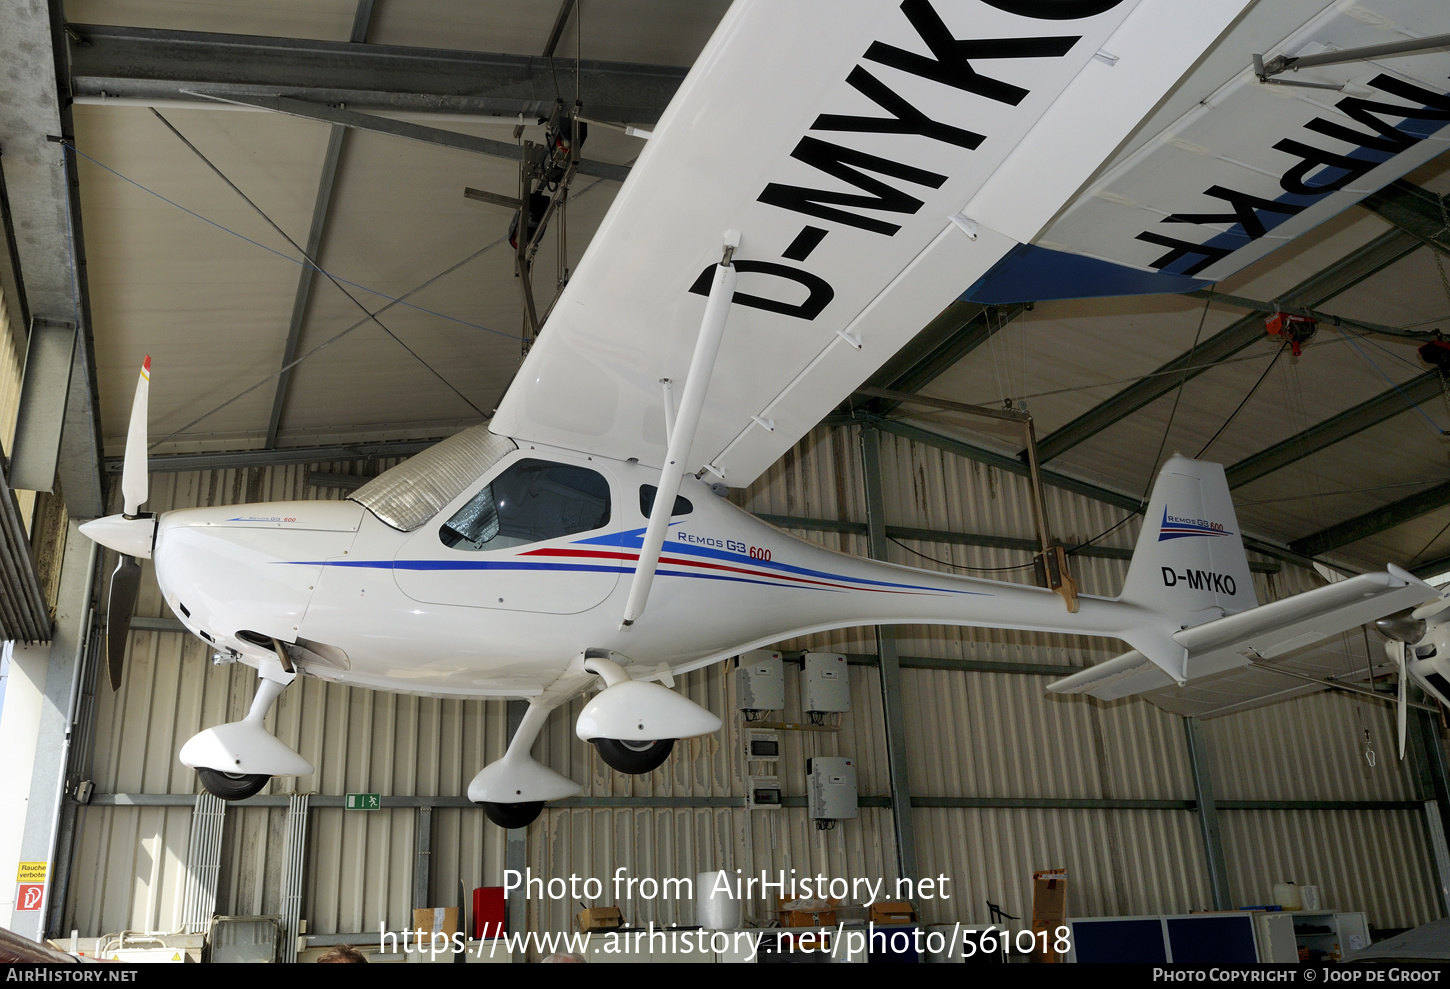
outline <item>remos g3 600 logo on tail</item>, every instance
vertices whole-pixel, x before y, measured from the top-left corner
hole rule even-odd
[[[1221,523],[1200,519],[1185,518],[1171,515],[1165,506],[1163,519],[1159,535],[1159,541],[1196,536],[1224,536],[1233,534],[1224,529]]]

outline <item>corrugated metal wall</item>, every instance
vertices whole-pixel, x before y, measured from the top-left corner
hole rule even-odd
[[[1015,916],[1030,916],[1030,872],[1063,865],[1071,870],[1070,911],[1081,916],[1207,909],[1212,901],[1196,812],[1171,806],[1135,808],[941,806],[971,798],[1187,802],[1195,794],[1182,720],[1138,700],[1110,703],[1045,695],[1050,675],[905,668],[902,674],[913,795],[932,799],[913,812],[921,874],[947,876],[952,899],[918,903],[925,920],[986,921],[989,900]],[[610,904],[615,869],[637,878],[680,878],[711,869],[896,879],[891,811],[877,800],[833,832],[817,832],[800,806],[754,813],[718,801],[744,795],[746,769],[731,670],[723,666],[683,676],[679,688],[726,720],[724,732],[678,745],[672,761],[644,778],[614,774],[572,732],[582,699],[551,719],[534,753],[542,762],[584,784],[584,806],[549,808],[528,833],[527,865],[539,876],[600,876]],[[278,734],[320,767],[318,774],[294,781],[300,792],[458,797],[476,771],[505,750],[506,704],[419,699],[305,680],[287,690],[272,716]],[[1407,926],[1439,915],[1424,827],[1416,810],[1221,810],[1234,901],[1264,901],[1273,881],[1318,882],[1333,906],[1366,910],[1374,926]],[[1219,800],[1417,800],[1416,782],[1392,757],[1389,715],[1348,698],[1321,694],[1206,724]],[[182,741],[203,727],[242,716],[255,688],[250,669],[210,666],[206,645],[178,634],[136,632],[123,691],[100,690],[93,774],[99,793],[194,793],[196,777],[174,759]],[[97,807],[81,813],[67,923],[93,935],[126,928],[168,929],[179,924],[189,808]],[[313,806],[302,912],[313,933],[372,931],[410,921],[418,814],[412,807],[365,813]],[[1025,479],[883,433],[882,456],[889,524],[1031,538]],[[737,500],[758,513],[866,522],[857,432],[836,427],[814,431]],[[804,761],[812,755],[853,755],[865,798],[890,794],[878,674],[871,666],[850,668],[853,707],[836,734],[787,732],[779,771],[789,797],[804,796]],[[958,628],[903,627],[897,630],[902,656],[1080,667],[1115,655],[1116,643],[1065,636]],[[235,807],[230,812],[218,911],[275,912],[285,810]],[[455,904],[458,886],[502,883],[505,836],[472,807],[433,809],[429,880],[435,905]],[[155,476],[152,508],[341,495],[306,486],[306,467]],[[890,545],[890,561],[937,569],[946,561],[1007,580],[1031,581],[1026,552],[904,541]],[[1048,511],[1058,536],[1068,541],[1094,536],[1121,520],[1122,510],[1050,488]],[[617,902],[631,923],[691,923],[693,905],[643,897],[637,888]],[[1073,565],[1084,593],[1115,594],[1126,571],[1126,561],[1080,556]],[[781,647],[874,654],[874,629],[853,629],[782,643]],[[532,901],[530,925],[567,930],[576,901]],[[1309,575],[1288,568],[1257,583],[1263,601],[1311,586]],[[801,530],[797,535],[823,546],[865,555],[865,536]],[[1131,549],[1139,527],[1134,519],[1101,544]],[[1363,760],[1363,725],[1369,725],[1379,759],[1373,770]],[[142,595],[141,614],[159,615],[160,603],[153,583]],[[773,905],[757,896],[744,912],[764,921]],[[788,676],[788,713],[798,709],[796,677]],[[376,465],[334,464],[329,472],[372,470]],[[673,798],[673,806],[642,806],[637,798]]]

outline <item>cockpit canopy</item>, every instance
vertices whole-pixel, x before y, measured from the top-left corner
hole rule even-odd
[[[401,531],[410,532],[424,525],[497,462],[518,448],[510,439],[490,432],[487,422],[465,430],[421,452],[387,471],[356,490],[349,498],[364,506],[386,524]]]

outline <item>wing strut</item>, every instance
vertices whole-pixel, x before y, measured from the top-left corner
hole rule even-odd
[[[722,260],[716,268],[702,323],[678,409],[669,432],[668,446],[656,497],[651,512],[634,578],[630,588],[621,628],[630,627],[644,610],[674,505],[683,479],[684,463],[693,443],[735,288],[737,272],[731,258],[740,245],[740,232],[732,230],[724,234]]]

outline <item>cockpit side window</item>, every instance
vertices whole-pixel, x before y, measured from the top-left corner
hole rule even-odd
[[[657,494],[658,488],[654,485],[645,484],[640,486],[639,492],[640,514],[646,518],[650,517]],[[693,504],[683,496],[677,496],[673,505],[672,518],[690,514],[693,510]]]
[[[605,477],[592,469],[531,459],[519,460],[474,496],[439,528],[439,538],[447,547],[469,551],[504,549],[600,528],[608,523],[611,509],[609,485]]]

